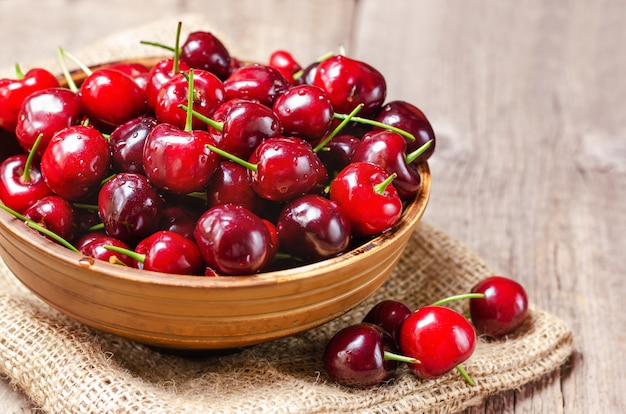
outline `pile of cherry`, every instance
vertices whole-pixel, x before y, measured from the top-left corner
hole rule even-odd
[[[433,128],[420,109],[405,101],[386,102],[386,83],[383,75],[369,64],[338,54],[329,54],[303,68],[288,52],[280,50],[271,55],[268,64],[246,63],[231,56],[221,41],[209,32],[195,31],[180,43],[180,24],[174,47],[159,45],[173,53],[148,66],[138,63],[117,63],[94,68],[85,67],[71,53],[58,49],[67,87],[43,67],[22,73],[18,65],[16,79],[0,79],[0,127],[12,135],[24,152],[5,159],[0,166],[0,199],[3,207],[51,239],[85,255],[114,263],[167,273],[197,275],[244,275],[309,263],[338,255],[391,228],[399,221],[406,203],[414,199],[421,186],[418,164],[428,159],[435,149]],[[71,58],[85,75],[78,86],[66,67]]]
[[[394,300],[384,300],[373,306],[360,323],[343,328],[334,335],[326,346],[323,358],[326,371],[337,383],[347,386],[361,388],[375,386],[393,379],[401,362],[407,364],[411,371],[421,379],[433,379],[441,377],[456,368],[469,385],[475,384],[461,364],[473,355],[478,335],[496,340],[512,333],[526,320],[528,309],[528,296],[522,285],[510,278],[502,276],[490,276],[481,280],[467,293],[448,297],[413,311],[402,302]],[[445,305],[458,300],[469,300],[469,318]]]

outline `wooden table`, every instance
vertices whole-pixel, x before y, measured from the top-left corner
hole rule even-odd
[[[430,118],[438,137],[437,152],[432,160],[433,194],[425,219],[467,244],[502,273],[518,278],[527,288],[532,302],[568,321],[575,334],[575,351],[570,361],[560,370],[520,389],[496,395],[469,412],[581,413],[598,412],[625,412],[626,368],[626,317],[621,305],[626,295],[626,211],[626,3],[617,1],[505,2],[488,1],[366,0],[280,1],[240,0],[227,2],[146,0],[94,2],[83,0],[47,2],[26,0],[0,2],[0,67],[54,56],[57,45],[72,51],[120,29],[176,13],[202,12],[244,57],[263,62],[275,48],[289,49],[304,63],[343,44],[349,55],[368,61],[388,77],[388,97],[415,102]],[[0,399],[7,413],[27,411],[31,405],[4,382],[0,382]]]

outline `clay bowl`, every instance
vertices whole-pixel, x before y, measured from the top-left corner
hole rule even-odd
[[[338,317],[356,306],[375,292],[391,274],[426,207],[430,192],[430,173],[427,163],[418,166],[423,185],[416,198],[407,204],[400,222],[391,230],[340,256],[301,267],[246,276],[228,277],[202,277],[173,275],[128,268],[102,261],[85,258],[45,238],[5,211],[0,209],[0,254],[9,268],[21,282],[42,300],[66,315],[93,328],[156,347],[183,350],[212,350],[236,348],[273,340],[310,329]]]

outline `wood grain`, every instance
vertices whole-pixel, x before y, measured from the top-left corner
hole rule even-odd
[[[389,98],[412,101],[430,117],[438,137],[437,152],[431,163],[433,179],[432,198],[424,218],[464,242],[502,273],[515,277],[527,286],[532,302],[566,320],[574,330],[576,351],[569,362],[559,371],[514,391],[496,395],[467,413],[552,413],[625,412],[626,406],[622,393],[625,388],[626,317],[620,306],[624,296],[626,213],[626,82],[625,3],[606,0],[594,1],[544,2],[536,0],[515,3],[487,1],[427,0],[259,1],[206,2],[153,0],[90,2],[83,0],[47,2],[1,0],[0,67],[52,56],[58,44],[72,51],[112,32],[172,13],[201,12],[249,59],[264,59],[275,47],[297,51],[298,58],[307,61],[343,43],[350,55],[366,60],[381,70],[389,82]],[[29,405],[3,382],[0,398],[13,412],[29,411]]]

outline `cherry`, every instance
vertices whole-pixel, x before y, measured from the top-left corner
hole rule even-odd
[[[227,100],[237,98],[255,101],[271,108],[275,99],[290,86],[289,81],[276,69],[270,66],[255,63],[243,66],[230,75],[224,82],[224,86]]]
[[[265,222],[244,207],[231,204],[226,204],[209,208],[198,220],[195,231],[195,238],[207,266],[224,275],[243,275],[256,273],[264,269],[272,258],[271,254],[273,250],[271,235]]]
[[[474,293],[483,293],[485,298],[470,298],[470,310],[471,320],[479,334],[494,337],[501,337],[514,331],[525,320],[528,310],[528,301],[526,292],[522,285],[512,279],[501,276],[491,276],[480,281],[470,290]]]
[[[290,253],[305,261],[314,261],[319,260],[337,255],[346,250],[350,242],[350,224],[346,215],[335,202],[318,195],[309,194],[295,199],[288,203],[283,209],[278,219],[277,227],[280,244],[286,248]]]
[[[398,360],[405,360],[397,354],[397,346],[391,335],[377,325],[366,323],[361,323],[344,327],[334,335],[326,345],[323,356],[324,367],[330,376],[338,383],[346,386],[360,388],[372,387],[390,379],[395,375],[398,367]]]
[[[349,164],[350,164],[355,150],[360,141],[360,139],[352,135],[343,134],[334,137],[320,149],[317,153],[331,175],[334,176]]]
[[[387,299],[379,302],[370,309],[361,322],[376,324],[386,331],[390,333],[394,340],[398,341],[402,324],[412,312],[408,306],[401,302],[396,300]]]
[[[282,126],[284,135],[300,137],[308,141],[314,141],[320,138],[329,131],[333,119],[333,107],[327,95],[321,88],[310,85],[298,85],[290,88],[276,98],[273,105],[273,110]]]
[[[77,229],[75,210],[69,202],[59,196],[52,195],[43,197],[23,212],[26,218],[35,222],[54,233],[65,240],[69,241],[73,240],[76,235]]]
[[[76,125],[61,130],[54,135],[42,156],[40,167],[45,181],[54,193],[70,201],[80,201],[97,192],[101,182],[108,171],[111,157],[109,143],[99,131],[90,126]]]
[[[313,84],[325,90],[333,106],[335,112],[342,113],[350,113],[359,103],[364,105],[362,112],[364,116],[377,113],[383,104],[386,94],[386,82],[382,74],[367,63],[340,55],[336,55],[321,61],[317,67]]]
[[[147,137],[158,122],[153,116],[141,116],[140,117],[132,119],[117,127],[111,134],[109,140],[111,146],[112,156],[112,167],[117,172],[133,172],[143,174],[143,151]]]
[[[395,176],[389,174],[380,166],[366,162],[353,162],[343,169],[332,181],[330,185],[330,198],[339,204],[348,216],[353,234],[359,236],[372,236],[388,230],[396,224],[400,218],[402,211],[402,202],[391,182]]]
[[[148,81],[148,77],[150,69],[144,65],[138,62],[121,62],[108,66],[109,69],[117,70],[131,77],[144,93],[144,96],[147,87]]]
[[[409,368],[419,377],[425,379],[432,379],[440,377],[450,371],[469,358],[474,351],[476,340],[476,333],[471,323],[461,314],[447,307],[429,305],[418,309],[409,316],[403,323],[400,330],[399,341],[401,352],[405,355],[419,360],[420,364],[408,364]]]
[[[428,142],[432,142],[431,146],[419,157],[412,162],[418,163],[427,160],[434,152],[436,143],[434,131],[428,119],[420,109],[405,101],[392,101],[383,106],[376,117],[376,121],[404,130],[412,134],[415,139],[411,140],[407,140],[407,148],[406,152],[412,152]],[[374,130],[380,130],[382,127],[374,127]]]
[[[180,205],[173,205],[165,208],[162,213],[160,223],[158,227],[162,230],[165,230],[179,234],[190,239],[194,240],[194,236],[195,226],[200,214],[190,208]]]
[[[180,51],[180,58],[190,67],[196,69],[201,69],[212,73],[222,80],[226,79],[230,73],[231,58],[229,53],[225,46],[216,36],[209,32],[197,31],[189,34]]]
[[[104,183],[98,194],[98,210],[107,235],[114,237],[132,245],[157,230],[159,225],[164,207],[161,197],[145,176],[135,173],[119,173]]]
[[[269,66],[273,67],[279,71],[289,82],[293,83],[295,82],[294,75],[302,70],[301,66],[294,58],[291,53],[285,50],[277,50],[272,52],[269,59]]]
[[[365,135],[356,147],[351,159],[352,162],[370,162],[379,165],[389,174],[396,174],[397,176],[393,183],[401,199],[406,200],[413,198],[417,193],[421,185],[421,178],[415,164],[407,162],[405,155],[406,151],[406,141],[402,136],[392,131],[384,130]]]
[[[157,99],[159,92],[164,85],[180,72],[187,71],[191,68],[187,64],[174,58],[167,58],[159,61],[150,68],[147,77],[147,84],[145,88],[145,97],[149,108],[154,109],[156,107]]]
[[[92,72],[83,82],[78,92],[88,117],[93,121],[111,127],[116,127],[131,119],[135,118],[148,112],[143,89],[128,75],[116,69],[103,68]]]
[[[76,247],[83,255],[115,264],[122,264],[131,267],[137,267],[136,261],[125,254],[116,252],[104,246],[115,246],[121,248],[130,250],[130,246],[120,240],[110,236],[106,235],[106,233],[99,231],[85,233],[75,244]]]
[[[40,90],[58,87],[60,86],[58,79],[50,72],[42,68],[36,68],[30,69],[24,76],[18,66],[16,67],[17,79],[0,79],[0,127],[6,131],[13,133],[17,125],[18,115],[20,109],[25,99],[33,93]]]
[[[71,90],[64,88],[49,88],[32,93],[25,99],[19,113],[15,134],[20,145],[26,152],[31,151],[36,140],[41,135],[41,141],[38,146],[37,155],[41,156],[55,133],[67,127],[79,124],[82,118],[84,111],[80,98]]]

